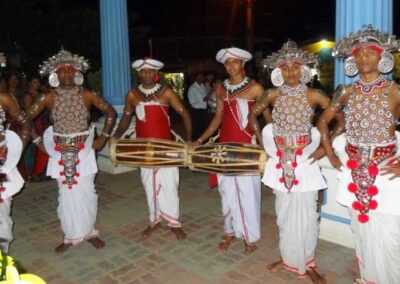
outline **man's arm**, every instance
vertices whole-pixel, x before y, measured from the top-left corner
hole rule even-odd
[[[216,95],[216,111],[213,118],[208,127],[204,132],[197,140],[194,144],[201,144],[205,142],[209,137],[215,133],[215,132],[219,127],[222,121],[223,113],[223,96],[217,90]]]
[[[395,179],[400,177],[400,161],[399,157],[396,158],[398,159],[394,161],[382,168],[381,173],[383,175],[391,175],[388,177],[390,181],[391,180]],[[396,118],[397,119],[399,118],[398,113],[398,112],[400,108],[400,90],[399,85],[393,82],[389,90],[391,98],[390,98],[393,103],[393,111]]]
[[[321,134],[321,142],[329,159],[331,163],[336,169],[340,169],[341,165],[340,161],[334,152],[331,142],[329,127],[330,122],[337,116],[337,114],[341,112],[347,101],[348,95],[348,91],[343,86],[339,86],[336,90],[333,96],[331,104],[322,114],[318,121],[317,126]]]
[[[178,96],[175,95],[171,89],[167,89],[169,90],[166,90],[166,95],[168,99],[168,101],[172,108],[182,117],[184,124],[186,132],[186,141],[191,141],[192,137],[192,123],[191,118],[188,111],[186,109],[178,97]]]
[[[31,120],[35,119],[36,117],[48,107],[50,100],[50,95],[48,94],[40,94],[38,98],[35,101],[27,110],[27,114]]]
[[[258,116],[269,112],[268,108],[270,104],[271,96],[271,91],[267,90],[263,95],[259,97],[255,105],[252,110],[249,114],[249,123],[253,130],[260,145],[263,145],[262,137],[260,128],[258,120]],[[265,117],[267,122],[268,122],[267,117],[263,116]]]
[[[23,106],[22,106],[25,111],[27,111],[29,109],[33,102],[33,100],[32,96],[28,94],[24,94],[23,102]]]
[[[12,121],[16,122],[20,127],[19,133],[18,133],[23,143],[24,147],[26,146],[30,138],[30,130],[32,125],[30,120],[25,113],[20,107],[16,101],[9,95],[8,94],[4,94],[3,96],[2,94],[2,104],[5,109],[6,112]]]
[[[334,128],[332,131],[331,135],[331,139],[333,139],[342,134],[345,130],[345,120],[344,113],[342,112],[338,112],[335,117],[335,119],[336,123]]]
[[[330,104],[330,100],[328,96],[320,90],[318,89],[311,89],[310,87],[309,100],[313,108],[319,107],[320,108],[324,111],[328,108]],[[320,143],[319,147],[310,155],[311,160],[312,158],[312,163],[316,162],[325,156],[325,149],[321,143]]]
[[[39,96],[34,102],[27,110],[27,114],[30,120],[31,121],[32,121],[42,112],[47,108],[48,108],[50,104],[51,96],[50,94],[40,94]],[[44,152],[46,152],[42,142],[42,138],[37,134],[35,127],[31,127],[31,135],[33,140],[31,141],[35,144]]]
[[[114,134],[114,138],[119,139],[120,139],[125,132],[128,128],[129,127],[134,109],[135,101],[133,92],[129,92],[127,96],[126,95],[124,110],[117,129]]]
[[[91,103],[105,115],[105,120],[103,129],[101,135],[102,136],[106,138],[110,137],[110,135],[114,125],[116,117],[116,112],[112,106],[108,103],[101,97],[92,92],[87,92],[90,93],[91,100]]]
[[[97,96],[94,92],[86,91],[86,95],[89,96],[91,105],[92,105],[99,109],[105,116],[105,120],[103,129],[100,136],[96,138],[95,143],[94,141],[93,148],[96,150],[101,150],[103,147],[105,143],[110,136],[115,122],[116,117],[116,113],[112,106],[105,101],[104,99],[99,96]]]

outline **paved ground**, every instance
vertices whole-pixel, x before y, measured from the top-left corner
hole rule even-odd
[[[12,245],[10,254],[14,256],[27,271],[40,275],[49,283],[60,284],[102,283],[152,284],[189,283],[193,284],[208,283],[241,283],[245,284],[268,283],[278,284],[285,283],[309,283],[309,280],[298,280],[296,276],[284,272],[270,273],[265,270],[265,264],[278,259],[277,238],[277,231],[273,214],[273,197],[268,190],[263,190],[262,231],[262,239],[259,243],[259,250],[250,256],[244,255],[242,242],[236,242],[228,253],[222,254],[217,251],[216,246],[222,235],[222,222],[218,193],[207,189],[207,175],[181,170],[181,206],[185,228],[189,236],[187,240],[179,242],[166,230],[159,231],[148,240],[143,240],[140,233],[147,224],[147,211],[144,192],[141,187],[137,171],[126,174],[116,175],[100,174],[97,179],[97,187],[99,195],[99,206],[98,227],[108,245],[103,250],[97,251],[87,243],[72,249],[61,256],[54,254],[53,249],[62,239],[58,220],[56,216],[57,192],[54,182],[31,183],[14,200],[15,241]],[[351,283],[352,275],[351,271],[353,252],[349,249],[322,241],[319,244],[317,257],[319,268],[328,277],[328,283]]]

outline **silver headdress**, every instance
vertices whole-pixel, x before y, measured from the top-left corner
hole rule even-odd
[[[289,40],[285,43],[284,43],[281,49],[269,56],[263,61],[264,66],[268,67],[269,69],[273,69],[271,73],[271,81],[275,87],[281,87],[284,83],[282,72],[279,66],[287,62],[294,61],[298,62],[302,64],[302,75],[301,82],[304,84],[308,83],[311,79],[311,71],[310,67],[318,68],[318,59],[315,55],[301,49],[297,45],[293,40]]]
[[[356,76],[359,71],[356,63],[355,58],[352,54],[353,50],[358,46],[362,46],[364,44],[372,44],[382,49],[381,59],[378,64],[378,68],[379,72],[385,74],[391,72],[394,67],[394,56],[390,53],[399,50],[400,46],[400,41],[396,39],[396,37],[387,33],[380,32],[371,25],[363,26],[363,28],[357,32],[348,34],[348,36],[337,42],[331,54],[335,57],[345,59],[344,66],[345,74],[350,77]]]
[[[352,55],[353,48],[360,44],[370,43],[374,43],[381,47],[385,52],[392,52],[400,49],[400,41],[396,39],[395,35],[389,35],[391,34],[381,32],[373,27],[372,25],[362,26],[362,29],[354,33],[351,33],[346,37],[336,43],[331,54],[336,57],[343,58],[348,57]]]
[[[4,53],[0,52],[0,67],[5,67],[6,65],[6,55],[5,57]]]
[[[51,73],[55,72],[60,65],[65,65],[67,64],[71,65],[76,69],[84,73],[89,69],[89,64],[88,60],[81,56],[72,53],[63,49],[61,49],[57,54],[49,58],[45,61],[39,66],[39,72],[42,76],[51,74]]]
[[[318,59],[315,55],[301,49],[297,45],[294,41],[290,40],[283,44],[282,48],[276,52],[273,53],[264,60],[264,66],[268,67],[269,69],[273,69],[277,67],[283,63],[289,61],[298,61],[305,65],[309,65],[313,66],[318,64]]]

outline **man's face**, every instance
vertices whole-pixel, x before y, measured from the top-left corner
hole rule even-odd
[[[59,81],[61,86],[70,86],[74,85],[74,78],[75,74],[77,71],[73,66],[69,65],[63,65],[58,68],[56,72],[58,76]]]
[[[366,46],[367,47],[360,47],[354,54],[354,56],[356,63],[358,69],[361,74],[365,73],[378,72],[378,65],[380,58],[380,52],[370,47]]]
[[[155,81],[154,81],[157,74],[157,71],[153,69],[144,68],[139,71],[138,74],[140,82],[145,85],[151,85],[155,83]]]
[[[298,62],[286,62],[286,63],[280,66],[279,68],[281,69],[285,84],[291,86],[299,85],[302,74],[302,66],[303,65]]]
[[[203,84],[205,81],[205,77],[202,73],[198,73],[195,78],[195,81],[199,84]]]
[[[229,58],[225,61],[224,65],[227,72],[230,77],[232,77],[236,76],[242,72],[243,68],[243,61],[239,59],[235,58]]]

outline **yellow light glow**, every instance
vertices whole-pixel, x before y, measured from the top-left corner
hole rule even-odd
[[[326,39],[323,39],[319,41],[308,45],[304,46],[304,49],[310,52],[314,53],[318,53],[322,50],[320,49],[329,49],[333,48],[334,44],[334,42]]]

